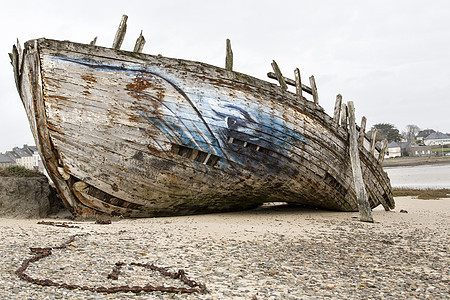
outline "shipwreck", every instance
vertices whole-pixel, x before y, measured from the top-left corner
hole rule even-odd
[[[225,69],[203,63],[141,53],[145,40],[141,34],[133,51],[120,50],[125,32],[127,16],[123,16],[112,48],[98,47],[95,40],[87,44],[41,38],[26,42],[22,48],[18,41],[10,54],[16,85],[27,114],[38,150],[64,204],[76,215],[93,215],[104,214],[134,217],[165,216],[250,209],[266,202],[285,202],[338,211],[360,211],[364,220],[371,220],[370,209],[381,204],[387,211],[395,207],[389,178],[381,167],[387,142],[377,145],[376,134],[366,135],[364,116],[360,126],[356,125],[353,102],[344,103],[338,94],[333,117],[327,115],[319,104],[316,84],[313,75],[309,79],[309,87],[302,82],[299,69],[294,70],[294,79],[285,78],[274,60],[268,77],[277,80],[271,83],[234,71],[231,44],[227,39]],[[288,85],[295,87],[289,92]]]

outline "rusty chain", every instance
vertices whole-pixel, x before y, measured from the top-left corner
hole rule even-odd
[[[157,271],[164,276],[174,279],[181,279],[179,280],[190,287],[190,288],[168,286],[155,286],[148,284],[144,286],[130,286],[126,285],[122,286],[109,287],[99,286],[95,287],[83,286],[73,284],[61,283],[56,282],[50,279],[40,279],[31,277],[25,273],[30,264],[51,255],[53,249],[63,249],[73,242],[77,236],[81,236],[86,234],[77,234],[71,236],[67,241],[56,247],[46,247],[42,248],[34,247],[30,247],[30,251],[35,254],[32,257],[24,260],[19,268],[15,272],[18,277],[28,282],[44,286],[52,286],[72,290],[77,289],[94,292],[103,293],[134,292],[133,293],[161,291],[159,292],[176,293],[206,293],[207,291],[206,285],[191,280],[186,276],[185,272],[182,268],[176,272],[171,272],[167,270],[167,268],[156,266],[152,264],[132,263],[130,264],[133,265],[143,267],[152,270]],[[122,266],[126,263],[122,262],[117,262],[113,270],[107,277],[114,280],[118,279]]]

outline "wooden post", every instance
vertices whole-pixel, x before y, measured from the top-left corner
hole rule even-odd
[[[345,103],[342,103],[342,107],[341,112],[342,112],[341,117],[341,125],[346,131],[347,129],[347,107]]]
[[[309,78],[310,83],[312,92],[313,99],[315,104],[318,105],[318,94],[315,79],[313,75],[312,74]]]
[[[127,15],[123,15],[122,18],[121,22],[116,33],[116,34],[112,47],[113,48],[117,50],[119,50],[122,44],[126,32],[127,26],[126,24],[128,17]]]
[[[90,45],[95,45],[97,40],[97,35],[90,43]]]
[[[296,93],[299,99],[302,100],[302,88],[300,72],[298,68],[297,67],[294,71],[295,77],[296,89]]]
[[[365,136],[365,132],[366,124],[367,120],[365,116],[363,116],[361,120],[361,123],[359,135],[358,144],[363,146]]]
[[[336,97],[336,100],[334,110],[334,114],[333,119],[336,125],[339,125],[340,116],[342,103],[342,95],[338,94]]]
[[[231,46],[231,42],[230,39],[227,39],[226,42],[226,59],[225,66],[227,70],[232,71],[233,67],[233,54]]]
[[[353,101],[348,101],[348,110],[349,132],[349,143],[350,159],[352,168],[354,185],[358,203],[358,207],[360,215],[360,221],[367,222],[373,222],[373,218],[364,183],[362,174],[360,158],[359,153],[358,138],[358,134],[356,129],[355,116],[355,110]]]
[[[373,156],[375,153],[376,139],[378,130],[375,128],[373,128],[371,138],[371,146],[370,150]]]
[[[275,60],[273,60],[272,64],[271,64],[276,76],[282,90],[285,91],[287,90],[287,85],[281,72]]]
[[[146,42],[145,38],[143,37],[142,30],[137,40],[136,41],[134,49],[134,52],[138,53],[142,53],[143,48]]]
[[[378,157],[378,161],[381,165],[383,163],[385,154],[387,149],[388,142],[387,139],[383,140],[382,143],[381,150]]]

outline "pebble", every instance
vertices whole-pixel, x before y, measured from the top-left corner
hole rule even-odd
[[[175,218],[166,218],[139,220],[123,220],[100,226],[90,222],[76,222],[81,228],[59,228],[37,225],[35,221],[18,221],[12,226],[0,219],[0,266],[0,298],[5,299],[320,299],[324,298],[341,299],[379,299],[418,298],[449,299],[449,288],[450,253],[448,243],[450,231],[399,225],[368,224],[358,223],[350,218],[346,220],[327,220],[312,214],[307,221],[315,224],[314,229],[302,236],[289,235],[273,230],[260,231],[255,223],[253,233],[233,226],[234,235],[217,235],[205,233],[199,221],[192,217],[181,223]],[[30,265],[26,272],[31,277],[43,279],[49,278],[57,282],[89,286],[156,285],[187,287],[177,279],[168,278],[156,272],[129,264],[133,262],[150,263],[173,270],[184,269],[188,278],[206,284],[208,290],[207,294],[129,293],[104,294],[80,290],[69,290],[53,287],[44,287],[24,281],[14,273],[24,259],[32,257],[28,247],[47,247],[58,246],[72,235],[85,232],[65,249],[54,249],[52,255]],[[108,275],[119,260],[125,263],[117,280],[107,279]],[[291,219],[286,226],[296,226]]]

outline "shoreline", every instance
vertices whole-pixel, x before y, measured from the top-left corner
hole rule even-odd
[[[409,197],[395,197],[397,208],[388,212],[379,206],[373,210],[375,223],[358,222],[358,212],[334,212],[290,206],[267,205],[253,210],[240,212],[189,216],[114,220],[108,225],[96,224],[92,221],[70,221],[63,219],[47,218],[43,221],[66,222],[73,227],[57,227],[36,224],[39,220],[0,219],[1,236],[0,243],[0,288],[4,297],[42,299],[50,295],[55,298],[98,299],[108,298],[129,299],[313,299],[330,298],[334,299],[399,298],[446,298],[450,292],[448,287],[450,254],[444,241],[449,239],[450,201],[446,199],[438,200],[420,200]],[[149,263],[175,271],[183,268],[188,278],[206,285],[207,294],[175,294],[155,292],[137,294],[121,292],[114,294],[99,293],[77,289],[71,290],[54,287],[43,287],[19,279],[15,273],[25,259],[31,257],[28,247],[55,247],[76,234],[81,234],[64,249],[53,249],[53,255],[32,264],[25,272],[31,277],[90,287],[152,284],[170,286],[183,286],[178,280],[166,278],[133,265],[132,262]],[[117,280],[106,278],[118,261],[124,263]]]
[[[413,166],[425,165],[444,164],[450,164],[450,157],[443,156],[445,157],[407,157],[389,158],[384,160],[382,166],[385,167],[392,167]]]

